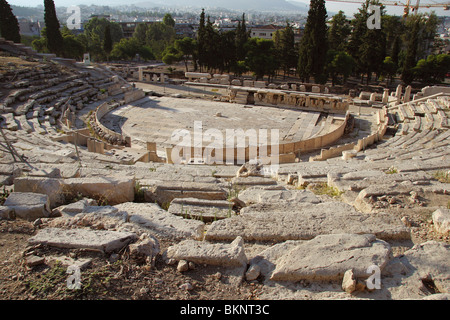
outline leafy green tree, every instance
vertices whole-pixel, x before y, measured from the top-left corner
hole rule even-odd
[[[246,45],[247,56],[245,62],[246,65],[249,71],[253,72],[257,80],[264,77],[266,75],[270,77],[274,76],[275,72],[279,67],[279,61],[277,58],[276,54],[273,40],[269,40],[260,38],[250,38]]]
[[[147,37],[147,25],[144,23],[138,23],[136,27],[134,32],[133,37],[136,38],[141,45],[145,45],[147,41],[146,39]]]
[[[293,27],[287,22],[286,28],[281,30],[277,30],[274,35],[273,38],[276,50],[276,53],[280,61],[281,68],[282,68],[284,73],[284,77],[289,73],[290,69],[296,67],[298,60],[298,55],[295,46],[295,39]]]
[[[446,76],[446,74],[450,69],[450,54],[440,54],[436,55],[430,55],[425,59],[420,59],[414,69],[414,75],[424,83],[429,84],[438,84],[444,80]]]
[[[175,46],[168,46],[163,53],[163,56],[162,61],[166,64],[170,65],[182,60],[182,53],[175,48]]]
[[[84,32],[87,37],[93,36],[94,34],[98,36],[100,40],[100,44],[104,42],[105,30],[109,24],[110,29],[110,33],[113,44],[120,41],[124,37],[123,32],[121,27],[119,23],[109,21],[108,19],[94,17],[89,20],[84,26]]]
[[[32,41],[32,46],[37,52],[44,53],[49,53],[49,51],[47,47],[47,35],[46,37],[47,30],[45,26],[41,31],[41,37]]]
[[[310,77],[314,76],[315,82],[322,83],[326,81],[324,76],[325,70],[327,46],[327,24],[326,26],[327,13],[324,0],[311,0],[308,16],[300,46],[298,68],[299,76],[305,81],[309,81]]]
[[[47,47],[50,53],[54,53],[58,55],[63,55],[63,48],[64,44],[63,42],[63,38],[60,31],[60,25],[56,15],[55,6],[53,0],[44,0],[44,6],[45,10],[44,17],[46,29],[47,43]]]
[[[7,40],[12,41],[16,43],[20,43],[21,37],[19,31],[19,24],[17,19],[15,15],[14,15],[10,6],[6,0],[0,0],[0,35]]]
[[[173,27],[171,28],[175,27],[175,21],[172,16],[172,15],[168,13],[166,14],[165,15],[163,19],[163,23],[168,26]]]
[[[343,51],[329,50],[327,53],[327,65],[326,69],[328,73],[331,78],[333,87],[336,84],[346,83],[347,79],[351,74],[353,70],[355,63],[354,59],[347,53]],[[342,76],[342,81],[340,81],[339,76]]]
[[[64,47],[64,51],[63,55],[67,58],[78,59],[78,60],[82,59],[83,55],[85,51],[85,48],[83,44],[67,27],[68,26],[64,26],[61,31],[61,34],[63,38]]]
[[[154,23],[147,26],[146,37],[146,46],[150,48],[157,59],[162,59],[163,55],[165,49],[173,44],[175,40],[175,31],[173,27],[160,22]]]
[[[186,72],[188,72],[188,63],[191,58],[195,55],[196,43],[194,39],[187,37],[175,40],[174,44],[166,48],[163,54],[163,58],[162,59],[164,63],[169,64],[173,64],[174,62],[183,61],[185,65]]]
[[[382,69],[382,75],[388,77],[388,82],[389,84],[392,83],[392,80],[395,75],[396,75],[398,67],[393,58],[389,56],[388,56],[384,59]]]
[[[174,45],[177,50],[181,53],[182,59],[184,62],[186,70],[187,73],[188,71],[188,62],[195,54],[196,45],[196,41],[194,39],[187,37],[182,38],[184,39],[179,39],[175,41]]]
[[[122,38],[118,43],[114,44],[113,48],[111,52],[111,59],[116,60],[131,60],[135,58],[138,53],[141,59],[147,60],[151,60],[156,59],[151,50],[148,46],[141,46],[137,40],[137,39],[132,37],[128,39]]]

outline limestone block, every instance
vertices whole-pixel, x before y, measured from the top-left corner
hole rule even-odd
[[[129,222],[133,223],[145,228],[159,238],[180,239],[184,239],[188,238],[195,239],[202,239],[205,224],[203,222],[196,220],[185,219],[181,217],[173,215],[162,209],[157,204],[151,203],[133,203],[124,203],[114,206],[120,211],[127,212],[129,216]]]
[[[256,187],[251,187],[246,189],[239,194],[239,198],[243,201],[248,204],[255,203],[267,203],[271,202],[276,203],[284,202],[301,203],[318,203],[323,202],[315,194],[308,190],[269,190],[263,189]]]
[[[231,244],[214,244],[201,241],[201,242],[193,240],[185,240],[167,249],[167,258],[178,260],[185,260],[199,264],[204,264],[222,266],[228,266],[233,267],[242,266],[247,264],[247,258],[244,251],[244,242],[241,237],[237,237]]]
[[[254,81],[250,80],[244,80],[243,82],[243,86],[246,87],[253,87],[254,85]]]
[[[342,288],[345,292],[350,293],[354,292],[356,290],[356,286],[357,282],[352,269],[348,269],[344,274],[343,280],[342,283]]]
[[[75,229],[46,228],[39,231],[35,236],[31,237],[28,241],[30,245],[42,244],[61,248],[80,249],[78,248],[99,250],[106,253],[122,249],[124,247],[137,239],[136,234],[129,232],[123,232],[103,230]]]
[[[377,266],[382,270],[389,260],[392,254],[390,245],[386,242],[378,239],[373,235],[367,234],[363,235],[353,234],[333,234],[329,235],[321,235],[309,241],[302,242],[283,256],[277,261],[277,265],[270,280],[283,281],[318,280],[316,281],[342,280],[345,272],[352,268],[355,277],[368,277],[367,268],[373,265]]]
[[[14,192],[9,195],[4,204],[4,206],[8,207],[14,210],[16,216],[28,220],[34,220],[38,218],[44,217],[48,217],[50,214],[50,201],[48,196],[44,194],[21,192]]]
[[[312,88],[311,92],[314,93],[320,93],[320,87],[318,86],[312,86]]]
[[[5,219],[10,220],[8,219],[13,219],[15,218],[15,214],[13,209],[9,207],[4,206],[0,206],[0,219]]]
[[[117,204],[125,202],[130,202],[134,201],[134,197],[135,179],[126,177],[93,177],[91,178],[73,178],[64,180],[64,188],[67,195],[75,196],[79,194],[83,196],[98,200],[111,205]]]
[[[427,279],[432,280],[439,292],[450,292],[450,246],[446,243],[434,241],[430,241],[416,245],[412,248],[404,253],[402,257],[400,257],[400,261],[412,274],[410,277],[411,281],[416,281],[416,287],[418,287],[418,283],[423,279]]]
[[[445,235],[449,233],[450,231],[450,209],[441,208],[433,212],[432,216],[434,227],[436,231],[437,232]]]
[[[254,87],[259,88],[265,88],[266,86],[266,85],[265,81],[255,81],[254,83]]]
[[[30,177],[19,177],[14,179],[14,188],[15,192],[29,192],[42,194],[46,194],[49,198],[50,204],[50,208],[54,208],[58,206],[63,204],[65,200],[64,191],[64,187],[61,179],[52,178]]]
[[[350,205],[338,202],[327,202],[314,204],[310,203],[299,203],[284,201],[272,203],[259,203],[253,204],[241,210],[240,215],[214,222],[210,225],[205,236],[206,240],[229,241],[241,235],[246,241],[272,241],[279,242],[289,240],[306,240],[311,239],[318,235],[336,233],[356,233],[360,234],[367,233],[375,234],[379,239],[410,239],[409,229],[404,226],[400,219],[389,214],[379,213],[375,216],[369,213],[365,214],[357,211]]]

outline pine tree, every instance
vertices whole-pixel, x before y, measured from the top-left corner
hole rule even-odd
[[[326,62],[327,42],[327,27],[326,25],[327,13],[324,0],[311,0],[310,4],[310,8],[308,12],[308,16],[303,36],[300,44],[298,68],[299,76],[308,82],[312,75],[317,83],[324,82],[324,70]]]
[[[19,26],[18,21],[15,15],[14,15],[10,6],[6,0],[0,0],[0,35],[7,40],[12,41],[16,43],[20,43],[21,37],[19,31]]]
[[[48,50],[52,53],[54,53],[58,55],[62,55],[63,51],[63,39],[60,30],[60,25],[56,15],[55,6],[53,0],[44,0],[45,13],[44,14],[44,19],[47,32],[47,42]]]
[[[338,51],[345,51],[348,40],[349,34],[350,36],[351,30],[350,26],[347,22],[347,19],[343,11],[339,11],[338,14],[334,15],[331,22],[331,26],[329,30],[328,34],[329,48]]]

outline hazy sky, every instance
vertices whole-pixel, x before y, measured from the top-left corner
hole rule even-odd
[[[105,1],[85,0],[54,0],[56,6],[66,6],[82,4],[91,5],[89,4],[104,5],[111,5],[130,4],[142,2],[146,0],[109,0]],[[326,2],[327,11],[332,12],[337,12],[342,9],[348,17],[352,16],[362,4],[354,3],[347,3],[327,1]],[[7,0],[8,3],[15,5],[33,7],[43,4],[44,0]],[[433,10],[439,15],[444,16],[450,16],[450,11],[445,11],[440,8],[434,8],[430,9],[420,8],[419,12],[430,12]],[[387,14],[401,15],[403,11],[402,7],[387,6]],[[444,0],[421,0],[419,4],[430,3],[449,3],[450,1]],[[309,0],[292,0],[305,4],[309,4]],[[149,0],[149,2],[158,3],[164,3],[164,1],[158,0]],[[186,1],[187,4],[196,2],[192,0],[190,1]],[[411,0],[412,5],[416,3],[416,0]],[[406,0],[399,0],[402,2],[406,2]],[[362,3],[363,0],[356,0]],[[224,4],[226,4],[226,0],[224,0]]]

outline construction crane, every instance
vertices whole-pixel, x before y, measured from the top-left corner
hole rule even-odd
[[[410,11],[417,13],[419,8],[442,8],[445,10],[449,10],[450,2],[445,2],[441,3],[431,0],[434,3],[424,3],[420,4],[420,0],[416,0],[416,4],[414,5],[411,4],[411,0],[406,0],[406,3],[401,1],[381,0],[378,2],[383,5],[390,6],[400,6],[404,7],[404,12],[403,17],[407,17]],[[361,4],[365,2],[365,0],[357,1],[359,0],[327,0],[325,1],[337,2],[352,3],[356,3]]]

